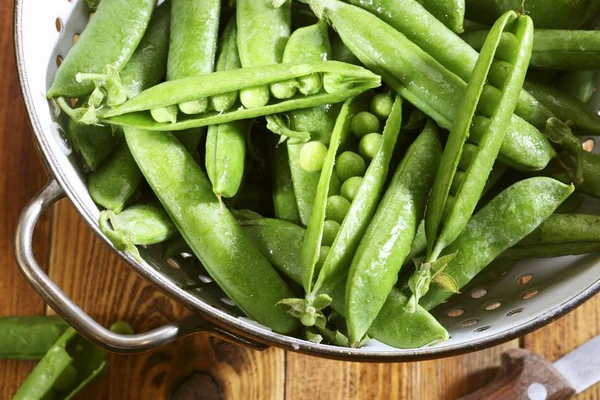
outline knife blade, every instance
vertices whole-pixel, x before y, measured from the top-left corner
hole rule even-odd
[[[552,364],[541,356],[524,349],[512,349],[503,354],[503,360],[501,369],[497,377],[488,385],[460,399],[462,400],[476,400],[480,399],[493,400],[499,399],[546,400],[556,400],[567,399],[574,395],[584,391],[600,381],[600,334]]]

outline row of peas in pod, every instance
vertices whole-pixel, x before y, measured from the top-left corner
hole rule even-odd
[[[69,117],[69,137],[88,173],[89,194],[102,210],[99,225],[118,249],[132,253],[143,263],[137,246],[164,243],[166,258],[192,255],[244,314],[276,332],[321,343],[358,347],[371,338],[398,348],[414,348],[448,338],[448,331],[430,314],[495,260],[582,254],[600,250],[598,216],[575,213],[582,203],[595,205],[600,194],[600,160],[588,138],[600,134],[600,117],[588,106],[600,57],[600,31],[590,30],[589,16],[598,10],[591,5],[572,12],[583,22],[562,32],[549,15],[562,9],[558,3],[539,15],[545,29],[534,29],[535,19],[487,0],[474,2],[459,0],[294,1],[242,0],[235,2],[169,0],[156,7],[151,0],[101,0],[87,27],[58,70],[48,95]],[[130,19],[123,36],[106,45],[106,24],[125,24],[120,15]]]

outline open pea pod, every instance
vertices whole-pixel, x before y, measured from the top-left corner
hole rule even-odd
[[[67,323],[59,317],[55,316],[22,316],[18,317],[0,317],[0,359],[41,359],[68,327]]]
[[[533,24],[528,16],[519,16],[514,12],[508,12],[497,21],[487,38],[465,93],[459,113],[451,131],[434,184],[426,215],[426,234],[428,241],[428,262],[435,261],[445,247],[454,241],[465,227],[475,208],[497,157],[518,100],[519,93],[522,87],[530,58],[533,39]],[[518,44],[513,53],[512,69],[505,82],[501,96],[496,105],[486,129],[478,144],[478,152],[467,169],[453,201],[449,202],[450,191],[459,165],[464,145],[469,136],[473,121],[480,105],[481,96],[502,37],[506,32],[514,35]]]
[[[111,124],[129,126],[158,131],[172,131],[223,123],[243,119],[248,119],[297,109],[341,102],[365,91],[380,86],[380,77],[361,67],[334,61],[324,61],[305,64],[280,64],[223,71],[165,82],[146,90],[119,106],[95,110],[89,108],[81,122],[94,123],[99,121]],[[238,91],[242,89],[296,79],[317,74],[322,75],[324,90],[312,95],[297,94],[289,99],[279,100],[272,99],[266,106],[254,108],[246,108],[235,106],[224,112],[209,111],[200,114],[180,116],[175,123],[160,123],[155,121],[151,115],[150,110],[167,107],[201,98],[206,98]]]
[[[15,395],[13,399],[18,400],[27,400],[53,398],[68,400],[72,398],[94,378],[106,371],[107,361],[105,352],[85,340],[72,328],[68,328],[65,332],[48,351],[24,382]]]

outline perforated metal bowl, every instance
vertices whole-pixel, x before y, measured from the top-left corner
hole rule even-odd
[[[46,99],[45,94],[53,79],[59,62],[68,52],[78,34],[84,29],[90,13],[82,0],[15,0],[15,31],[16,55],[22,91],[40,153],[53,179],[26,207],[21,217],[16,234],[15,252],[19,266],[38,293],[64,318],[86,337],[106,349],[117,352],[132,352],[150,349],[190,333],[204,331],[256,348],[273,346],[314,355],[347,360],[378,361],[404,361],[435,358],[472,351],[510,340],[539,328],[575,308],[600,290],[600,254],[521,262],[514,265],[496,264],[490,267],[459,295],[432,311],[450,333],[451,340],[417,349],[398,350],[372,340],[362,349],[352,349],[316,344],[300,339],[277,334],[245,318],[202,269],[190,259],[178,258],[166,263],[160,258],[160,248],[141,250],[145,263],[139,263],[127,254],[119,253],[138,274],[165,293],[188,307],[193,312],[190,317],[144,334],[123,337],[109,332],[94,321],[78,307],[48,278],[35,261],[31,248],[32,234],[40,214],[55,201],[66,195],[85,220],[108,245],[112,246],[99,230],[97,223],[99,211],[87,192],[84,175],[67,141],[64,116]],[[586,212],[599,213],[599,205],[590,201],[584,205]],[[600,96],[596,96],[594,104],[600,104]]]

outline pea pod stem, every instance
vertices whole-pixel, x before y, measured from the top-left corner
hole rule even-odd
[[[515,109],[519,91],[523,84],[531,52],[533,26],[529,17],[518,17],[514,12],[509,12],[499,19],[490,32],[468,85],[459,114],[451,131],[437,174],[428,208],[425,227],[428,239],[428,263],[436,260],[444,248],[454,241],[466,225],[478,202],[499,151],[511,118]],[[505,85],[501,98],[496,106],[489,125],[479,144],[479,150],[466,171],[466,175],[458,189],[452,205],[444,218],[449,194],[460,160],[465,141],[469,136],[469,132],[493,61],[503,33],[511,24],[515,25],[515,37],[519,44],[515,52],[514,65]]]

